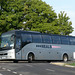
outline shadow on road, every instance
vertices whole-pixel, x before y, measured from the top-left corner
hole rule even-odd
[[[56,62],[65,63],[75,63],[75,61],[70,61],[66,62],[60,61],[34,61],[31,63],[58,63]],[[0,61],[0,63],[15,63],[12,61]],[[28,61],[19,61],[16,63],[28,63]]]

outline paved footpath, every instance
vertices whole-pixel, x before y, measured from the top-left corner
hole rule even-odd
[[[67,62],[51,62],[50,64],[61,66],[70,67],[75,68],[75,66],[72,66],[68,64],[75,63],[75,61],[69,61]]]

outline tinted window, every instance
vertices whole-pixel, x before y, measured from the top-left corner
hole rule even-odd
[[[22,37],[22,41],[25,42],[32,42],[32,38],[30,34],[23,34],[21,35]]]
[[[16,47],[15,45],[16,52],[20,51],[21,47],[21,38],[20,37],[16,37]]]
[[[32,36],[33,42],[38,43],[42,42],[42,40],[41,35],[37,34],[33,34]]]
[[[52,36],[52,43],[55,44],[60,44],[61,43],[60,36]]]
[[[73,38],[70,38],[70,43],[71,45],[75,45],[75,38],[71,37]]]
[[[69,37],[63,36],[61,36],[61,40],[62,44],[69,44]]]
[[[42,39],[43,43],[52,43],[51,36],[47,35],[42,35]]]

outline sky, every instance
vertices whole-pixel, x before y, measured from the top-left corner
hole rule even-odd
[[[44,1],[48,4],[53,7],[53,11],[54,9],[57,14],[61,12],[59,11],[65,11],[66,14],[67,12],[67,16],[69,16],[71,23],[72,21],[72,26],[74,29],[73,33],[71,35],[75,36],[75,0],[41,0]]]

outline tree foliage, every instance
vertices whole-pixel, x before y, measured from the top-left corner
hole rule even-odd
[[[64,13],[60,13],[58,17],[58,18],[57,20],[57,16],[52,7],[53,6],[51,6],[47,4],[41,0],[0,0],[0,34],[7,31],[17,29],[22,29],[27,30],[38,31],[44,33],[60,34],[63,33],[63,35],[67,35],[71,33],[73,30],[72,25],[71,27],[72,23],[67,20],[69,20],[69,16],[68,18],[65,13],[65,16]],[[64,19],[64,20],[61,19],[65,18]]]
[[[52,31],[51,28],[53,24],[52,23],[55,21],[56,17],[57,17],[56,14],[52,8],[53,8],[45,3],[46,3],[41,1],[41,0],[32,0],[31,1],[29,0],[25,3],[24,14],[25,17],[24,20],[27,23],[25,25],[24,28],[26,31],[28,29],[33,31],[39,31],[43,33],[45,33],[47,32],[50,33]],[[51,24],[52,24],[52,25]]]
[[[3,3],[3,4],[1,4],[1,15],[0,15],[0,32],[5,32],[10,30],[14,30],[14,29],[21,29],[22,28],[21,22],[22,22],[22,19],[23,19],[23,13],[24,13],[24,5],[23,5],[25,3],[24,0],[5,0]],[[3,4],[5,4],[3,5]]]
[[[67,12],[66,14],[63,10],[63,12],[61,11],[58,15],[58,20],[57,24],[59,29],[58,29],[60,33],[60,34],[64,35],[68,35],[73,32],[72,22],[68,20],[70,20],[71,19],[67,16]]]

